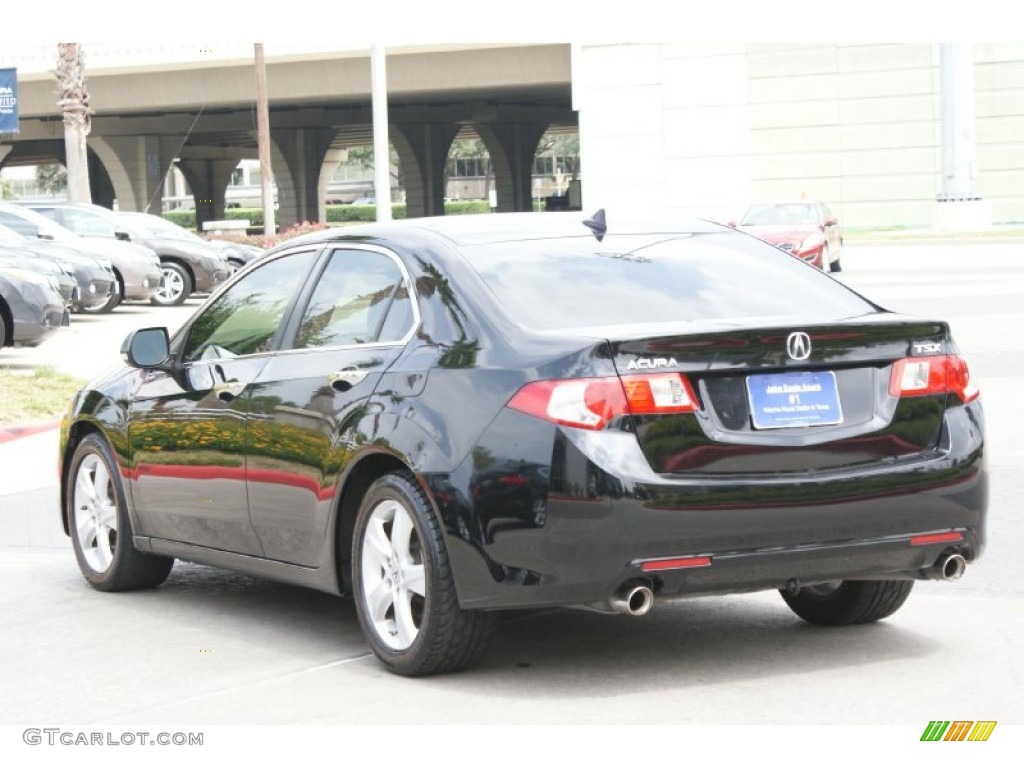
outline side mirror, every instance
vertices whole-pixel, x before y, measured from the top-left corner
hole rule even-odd
[[[838,219],[835,217],[830,217],[824,220],[824,227],[832,226],[838,224]]]
[[[143,369],[158,368],[166,362],[169,356],[169,338],[167,329],[163,327],[137,329],[129,334],[122,345],[121,351],[122,359],[130,366]]]
[[[123,230],[115,230],[115,238],[122,241],[131,241],[131,236],[127,231]]]
[[[730,220],[725,224],[729,227],[732,228],[736,228],[736,224],[737,224],[735,220]]]
[[[49,240],[52,241],[56,239],[52,231],[47,229],[37,228],[35,235],[37,239]]]

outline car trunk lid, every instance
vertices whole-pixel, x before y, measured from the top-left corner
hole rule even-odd
[[[682,374],[696,402],[691,412],[650,412],[632,417],[638,439],[651,467],[658,473],[755,474],[801,473],[904,460],[934,450],[939,442],[946,399],[945,391],[902,396],[892,390],[893,370],[901,361],[953,354],[947,324],[881,313],[840,323],[727,329],[610,341],[616,370],[629,387],[631,381]]]

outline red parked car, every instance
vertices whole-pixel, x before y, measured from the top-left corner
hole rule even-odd
[[[737,224],[730,221],[730,226],[734,226],[807,261],[827,272],[841,272],[840,252],[843,243],[838,220],[824,202],[809,200],[757,203],[749,207]]]

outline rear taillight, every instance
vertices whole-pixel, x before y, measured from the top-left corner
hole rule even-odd
[[[675,373],[584,379],[576,379],[533,382],[523,387],[509,402],[509,407],[562,425],[599,431],[616,417],[626,415],[648,415],[682,413],[696,411],[696,400],[691,387],[685,376]]]
[[[686,377],[675,373],[623,376],[622,380],[631,414],[638,415],[661,414],[691,412],[696,410],[696,399]]]
[[[907,397],[951,393],[956,394],[965,404],[979,397],[979,390],[972,378],[966,360],[956,355],[902,359],[893,365],[889,386],[889,393],[895,397]]]

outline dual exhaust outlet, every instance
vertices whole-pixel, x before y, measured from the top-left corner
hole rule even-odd
[[[642,616],[649,613],[654,604],[654,594],[649,584],[642,581],[624,583],[608,600],[608,606],[616,613],[634,616]],[[963,555],[956,552],[948,552],[941,555],[934,565],[924,571],[924,575],[929,579],[945,581],[955,581],[962,577],[966,569],[967,562]]]

